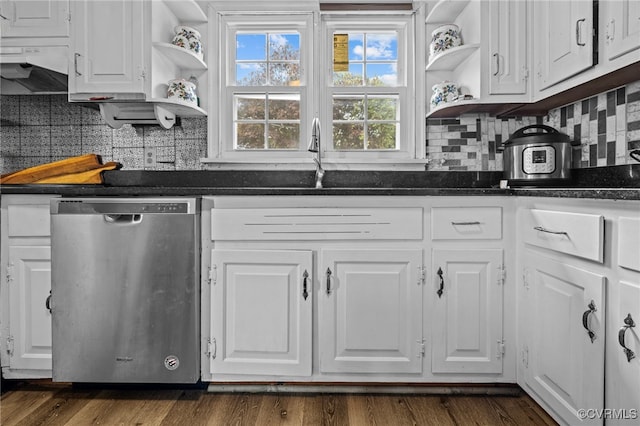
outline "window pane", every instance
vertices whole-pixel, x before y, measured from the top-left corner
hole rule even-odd
[[[368,63],[366,67],[367,85],[370,86],[397,86],[398,82],[397,75],[397,68],[396,64],[381,64],[373,63],[375,64]]]
[[[265,117],[265,98],[261,95],[256,95],[252,96],[236,96],[236,114],[238,120],[263,120]]]
[[[363,66],[362,62],[357,64],[349,64],[349,72],[334,72],[333,74],[334,86],[347,86],[351,87],[356,86],[362,86],[364,73],[363,72]]]
[[[398,98],[378,97],[369,97],[367,107],[367,116],[369,120],[383,120],[394,121],[398,119],[397,109],[398,110]]]
[[[363,98],[334,98],[333,105],[333,120],[364,120],[364,102]]]
[[[258,123],[236,123],[236,132],[237,138],[236,149],[264,149],[264,137],[265,125]]]
[[[264,61],[266,58],[266,34],[236,34],[236,60],[260,60]]]
[[[289,96],[283,95],[284,96],[273,99],[276,96],[270,97],[268,109],[269,113],[269,120],[299,120],[300,116],[300,106],[299,95],[293,95]]]
[[[366,47],[366,56],[367,60],[397,60],[397,34],[375,34],[367,33],[366,40],[367,40]]]
[[[262,86],[266,84],[266,63],[240,63],[236,65],[236,84],[240,86]]]
[[[297,34],[269,34],[269,60],[300,60],[300,36]]]
[[[269,130],[268,138],[269,144],[268,149],[297,149],[299,138],[299,124],[270,124],[268,128]]]
[[[335,150],[360,150],[364,149],[364,124],[360,123],[350,124],[352,123],[340,123],[333,125],[333,141]]]
[[[364,57],[364,34],[349,33],[349,61],[362,61]]]
[[[397,140],[396,136],[397,132],[397,124],[384,124],[378,123],[376,124],[368,124],[367,129],[367,149],[381,149],[388,150],[397,149]]]
[[[299,64],[283,63],[271,63],[269,66],[270,85],[291,86],[299,85],[300,75],[300,69]]]

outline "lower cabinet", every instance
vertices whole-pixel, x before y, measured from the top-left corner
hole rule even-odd
[[[528,329],[524,350],[526,383],[550,408],[569,424],[601,424],[601,420],[580,417],[580,409],[604,409],[605,302],[605,277],[581,268],[562,263],[529,250],[525,255],[524,279]]]
[[[318,309],[320,364],[320,373],[421,373],[425,343],[422,336],[422,297],[423,285],[422,266],[423,252],[419,249],[322,249],[320,255],[320,288],[318,292]]]
[[[217,336],[213,340],[212,368],[216,373],[237,374],[255,374],[307,376],[311,375],[312,345],[312,312],[313,294],[311,286],[312,274],[312,255],[311,251],[255,250],[212,250],[211,263],[213,269],[212,286],[213,336]]]
[[[51,288],[51,256],[49,206],[52,195],[2,195],[1,236],[0,264],[2,281],[0,283],[0,358],[2,362],[2,377],[9,379],[34,378],[50,378],[52,366],[51,345],[51,313],[48,307]]]
[[[432,351],[432,373],[501,373],[503,368],[504,345],[503,334],[503,249],[433,249],[433,275],[435,282],[434,295]]]

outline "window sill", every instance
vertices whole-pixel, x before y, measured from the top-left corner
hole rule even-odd
[[[276,170],[296,170],[315,169],[314,157],[302,159],[276,159],[266,162],[262,159],[243,159],[242,161],[235,159],[203,158],[200,160],[206,169]],[[362,159],[357,160],[351,159],[330,159],[322,158],[322,167],[326,170],[374,170],[421,171],[425,171],[428,160],[424,159],[376,159],[373,161]]]

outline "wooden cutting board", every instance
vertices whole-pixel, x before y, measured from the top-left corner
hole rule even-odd
[[[109,162],[97,168],[82,172],[65,174],[41,179],[31,183],[40,184],[99,184],[103,183],[102,171],[111,170],[120,168],[121,164],[114,162]]]
[[[46,178],[74,173],[83,172],[103,167],[100,156],[96,154],[86,154],[36,166],[0,176],[0,184],[26,184],[35,182]]]

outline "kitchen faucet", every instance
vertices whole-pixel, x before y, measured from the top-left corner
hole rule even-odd
[[[313,158],[317,166],[316,168],[315,181],[315,188],[323,188],[322,181],[325,172],[321,164],[321,138],[320,123],[318,118],[314,118],[312,124],[311,140],[308,149],[309,152],[317,153],[317,157]]]

